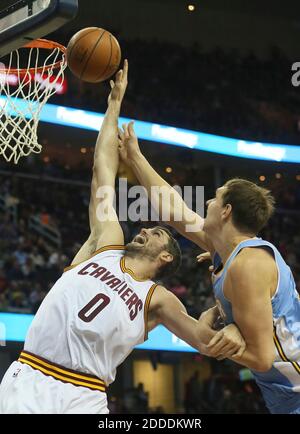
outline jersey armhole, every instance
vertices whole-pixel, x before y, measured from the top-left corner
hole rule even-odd
[[[113,250],[125,250],[125,246],[123,245],[108,245],[101,248],[96,251],[88,258],[76,264],[71,265],[65,268],[64,268],[63,272],[66,272],[70,270],[84,262],[85,262],[89,260],[95,256],[106,251]]]
[[[273,259],[274,259],[277,271],[277,283],[276,288],[273,295],[271,297],[271,301],[273,301],[277,294],[279,289],[280,283],[280,271],[276,256],[274,251],[271,246],[267,245],[262,245],[257,247],[262,248],[266,251],[269,252]]]
[[[214,269],[213,272],[215,273],[220,271],[223,267],[222,261],[220,256],[216,250],[212,258],[212,264]]]
[[[145,331],[144,336],[144,340],[145,342],[148,338],[148,313],[151,300],[155,289],[158,285],[159,284],[153,284],[150,288],[147,295],[145,302],[144,309],[144,323],[145,327],[144,329]]]

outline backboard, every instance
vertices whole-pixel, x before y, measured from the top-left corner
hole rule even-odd
[[[0,5],[0,58],[6,55],[12,51],[25,45],[30,41],[44,36],[56,30],[61,27],[76,16],[78,8],[78,0],[1,0]]]

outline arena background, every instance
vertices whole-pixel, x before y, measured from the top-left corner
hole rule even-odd
[[[299,61],[300,2],[288,1],[283,9],[282,2],[261,2],[257,0],[246,3],[234,0],[225,6],[223,1],[139,0],[96,2],[86,0],[80,4],[80,14],[73,22],[49,37],[65,44],[78,29],[89,26],[103,27],[111,31],[120,41],[123,57],[130,60],[129,85],[121,116],[134,119],[249,141],[300,145],[300,87],[292,86],[292,63]],[[0,161],[0,313],[34,314],[46,294],[88,235],[88,217],[89,185],[96,132],[41,122],[38,134],[44,146],[42,154],[21,160],[18,166]],[[152,413],[266,413],[260,393],[252,379],[250,372],[228,361],[219,362],[186,351],[135,350],[118,371],[117,379],[109,389],[110,409],[113,413],[147,412]],[[232,176],[245,177],[271,189],[277,200],[276,214],[262,236],[275,243],[293,271],[298,289],[300,285],[299,246],[300,164],[282,163],[270,157],[270,161],[233,157],[149,141],[141,141],[143,150],[156,169],[172,184],[205,186],[205,199],[210,198],[216,188]],[[185,303],[189,313],[196,318],[214,303],[207,264],[197,265],[195,258],[199,251],[194,245],[178,236],[184,255],[183,266],[179,274],[164,283]],[[49,103],[101,113],[105,112],[108,84],[90,85],[80,82],[67,72],[65,93],[52,98]],[[0,350],[0,378],[22,348],[22,341],[9,341]],[[140,228],[141,224],[127,222],[123,225],[127,241]],[[129,184],[136,181],[124,167],[121,174],[127,176]]]

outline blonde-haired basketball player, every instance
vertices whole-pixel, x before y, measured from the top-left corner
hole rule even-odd
[[[33,321],[26,338],[24,348],[18,360],[11,365],[5,375],[0,388],[0,413],[108,413],[106,389],[115,379],[116,369],[136,346],[147,339],[148,331],[162,323],[171,331],[197,349],[208,353],[202,342],[208,343],[217,333],[226,347],[226,355],[242,354],[245,348],[243,339],[234,324],[217,332],[206,325],[206,321],[196,320],[188,316],[184,307],[174,295],[152,280],[167,270],[174,272],[180,261],[180,251],[176,242],[168,231],[160,227],[144,229],[125,247],[124,238],[113,205],[113,195],[116,175],[119,163],[118,156],[117,122],[127,83],[127,60],[123,70],[119,71],[109,97],[106,115],[96,144],[89,211],[91,234],[74,259],[72,264],[55,284],[44,300]],[[109,218],[100,218],[96,208],[106,209]],[[99,187],[104,187],[107,194],[100,199]]]
[[[221,315],[225,324],[236,323],[245,339],[247,347],[241,357],[231,357],[237,362],[251,369],[271,413],[291,413],[300,414],[300,297],[291,270],[275,246],[269,242],[256,236],[266,224],[274,211],[274,199],[269,191],[245,179],[232,179],[216,190],[216,196],[207,201],[207,215],[205,220],[188,208],[178,193],[164,180],[155,171],[141,153],[132,122],[120,132],[120,152],[122,157],[132,168],[139,181],[147,190],[150,197],[152,185],[174,194],[174,201],[165,214],[170,216],[169,224],[186,237],[210,253],[213,260],[212,284],[217,305],[210,311]],[[160,212],[165,210],[170,205],[157,195],[152,194],[151,199]],[[222,352],[223,344],[217,335],[208,345],[215,347],[211,354],[216,356],[218,352]],[[173,219],[181,210],[183,218],[179,220]],[[192,225],[198,229],[193,232],[189,229]],[[208,256],[201,256],[200,261]]]

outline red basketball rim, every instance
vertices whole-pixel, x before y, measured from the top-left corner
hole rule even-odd
[[[63,63],[66,62],[65,57],[57,62],[39,67],[28,68],[0,68],[0,73],[21,74],[31,74],[44,72],[50,69],[56,69],[60,68]],[[20,48],[38,48],[51,50],[58,49],[65,55],[66,51],[66,47],[63,45],[54,41],[49,40],[45,39],[38,39],[31,41]]]

